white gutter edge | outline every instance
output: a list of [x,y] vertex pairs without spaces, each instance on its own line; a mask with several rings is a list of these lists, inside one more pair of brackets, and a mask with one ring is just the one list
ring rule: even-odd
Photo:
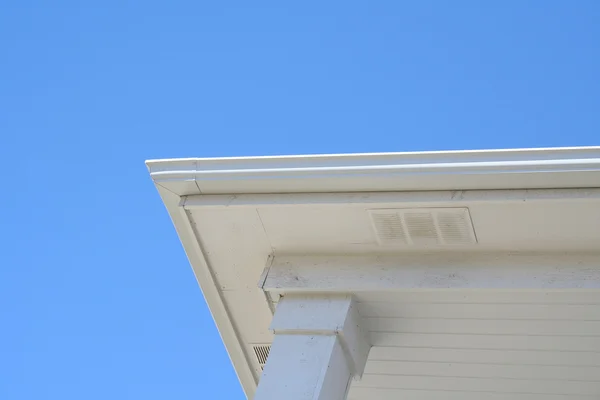
[[[171,182],[195,182],[201,193],[203,181],[231,181],[233,191],[240,180],[253,181],[302,179],[305,189],[307,180],[337,179],[342,178],[358,178],[356,190],[360,191],[361,179],[386,178],[397,178],[393,186],[394,190],[412,190],[412,187],[403,187],[403,178],[417,178],[424,175],[429,176],[429,182],[421,190],[437,190],[435,176],[439,175],[440,185],[443,186],[448,175],[488,175],[579,172],[600,172],[600,147],[573,147],[567,148],[434,152],[289,156],[148,160],[146,164],[155,183],[169,188]],[[351,191],[354,185],[347,184],[344,190]],[[594,187],[600,186],[599,181],[589,184]],[[505,183],[499,189],[511,188]],[[456,189],[474,189],[470,187],[456,187]],[[223,195],[229,191],[225,188]],[[188,192],[179,194],[192,194]]]

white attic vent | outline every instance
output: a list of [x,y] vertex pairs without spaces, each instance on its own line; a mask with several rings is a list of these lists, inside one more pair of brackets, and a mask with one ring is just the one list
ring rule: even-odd
[[263,344],[265,345],[253,345],[253,350],[256,357],[256,360],[262,371],[263,370],[266,363],[270,350],[271,346],[267,344]]
[[477,243],[468,208],[423,208],[421,209],[386,209],[368,210],[379,244],[387,246],[393,245],[416,246],[455,245],[465,245]]

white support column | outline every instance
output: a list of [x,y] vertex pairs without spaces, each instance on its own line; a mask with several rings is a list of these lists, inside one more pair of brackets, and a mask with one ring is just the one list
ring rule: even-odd
[[349,295],[291,295],[283,298],[278,305],[271,326],[275,336],[268,359],[255,395],[255,400],[345,400],[351,379],[358,379],[362,376],[370,347],[368,335],[361,323],[355,303]]

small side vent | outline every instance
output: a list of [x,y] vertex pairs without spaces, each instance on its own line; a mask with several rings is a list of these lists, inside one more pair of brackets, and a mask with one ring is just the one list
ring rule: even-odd
[[270,350],[271,345],[253,345],[253,349],[258,363],[262,371],[263,368],[264,370],[264,367],[267,361]]
[[369,210],[372,222],[379,244],[387,246],[395,245],[422,246],[466,245],[477,243],[468,208],[426,208],[424,209],[389,209]]

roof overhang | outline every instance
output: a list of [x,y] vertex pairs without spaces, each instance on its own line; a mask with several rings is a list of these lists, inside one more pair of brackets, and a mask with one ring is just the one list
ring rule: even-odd
[[[529,287],[598,287],[598,273],[590,274],[590,267],[599,259],[595,253],[600,233],[600,147],[576,148],[300,156],[154,160],[147,163],[152,178],[172,219],[246,394],[251,398],[259,379],[249,344],[269,342],[268,326],[275,300],[268,295],[291,290],[328,290],[323,273],[331,274],[334,263],[356,264],[355,271],[343,270],[356,289],[356,271],[369,273],[363,265],[379,265],[374,273],[381,274],[395,262],[388,257],[403,257],[412,269],[401,277],[418,276],[428,282],[419,272],[425,263],[439,269],[437,254],[451,254],[454,265],[463,265],[469,255],[470,269],[485,264],[490,274],[502,277],[502,285],[510,285],[510,274],[499,272],[507,262],[537,267],[547,279],[538,280],[539,274],[525,274],[519,285]],[[469,208],[478,237],[478,244],[456,249],[381,247],[376,243],[365,211],[373,209],[441,208]],[[473,287],[479,281],[490,285],[480,273],[469,269],[463,276],[475,276],[468,283],[436,280],[432,287]],[[573,266],[572,253],[588,253],[580,269],[569,270],[569,280],[556,282],[556,276],[564,273],[563,266]],[[317,287],[308,287],[286,280],[286,267],[296,263],[304,283],[316,282]],[[357,255],[351,262],[331,257]],[[374,287],[379,276],[367,281]],[[338,280],[335,291],[343,291]],[[561,253],[556,258],[547,253]],[[478,261],[487,258],[495,262]]]

